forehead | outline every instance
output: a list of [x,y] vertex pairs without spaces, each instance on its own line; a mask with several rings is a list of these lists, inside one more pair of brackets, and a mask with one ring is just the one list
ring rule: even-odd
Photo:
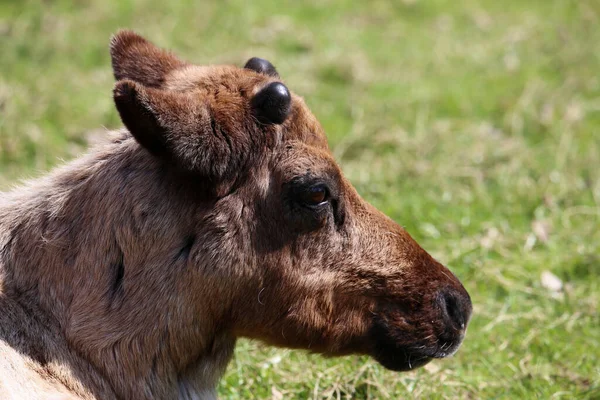
[[301,176],[307,176],[339,178],[341,173],[333,157],[328,149],[314,146],[298,140],[293,140],[285,143],[283,148],[277,161],[278,165],[283,167],[281,172],[285,181]]
[[[174,70],[165,78],[165,89],[179,91],[200,91],[203,95],[208,96],[210,101],[230,101],[237,104],[240,99],[245,99],[244,106],[249,106],[250,99],[259,91],[269,83],[282,80],[250,70],[228,65],[205,66],[189,65],[182,68]],[[328,151],[328,145],[323,129],[315,117],[308,108],[303,99],[292,92],[292,105],[290,114],[284,123],[278,127],[282,142],[299,141],[314,147]],[[240,119],[245,114],[240,112]],[[224,92],[229,96],[223,96]]]
[[207,66],[187,65],[171,72],[166,76],[165,83],[165,88],[169,90],[181,91],[196,90],[226,90],[243,94],[250,94],[264,85],[275,80],[271,77],[233,66],[227,65],[215,65]]

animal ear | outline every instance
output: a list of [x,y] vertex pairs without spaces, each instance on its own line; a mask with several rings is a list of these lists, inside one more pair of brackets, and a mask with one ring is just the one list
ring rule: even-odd
[[259,73],[274,77],[280,77],[274,66],[267,60],[258,57],[254,57],[249,59],[244,66],[245,69],[249,69]]
[[283,83],[279,82],[272,82],[263,88],[252,98],[251,103],[254,114],[258,121],[264,124],[282,124],[287,118],[291,109],[291,96],[289,91]]
[[[157,156],[167,156],[184,165],[190,159],[194,159],[202,150],[201,134],[211,128],[211,120],[208,110],[199,102],[191,98],[189,94],[145,87],[138,83],[130,80],[123,80],[116,83],[114,90],[114,99],[116,107],[125,126],[142,146]],[[198,165],[186,165],[187,168],[198,169]]]
[[[113,94],[116,107],[124,124],[140,144],[156,155],[160,155],[165,153],[166,145],[166,129],[160,122],[156,105],[156,101],[150,101],[149,90],[131,80],[123,80],[116,83]],[[156,98],[162,96],[154,94],[155,100],[161,100]]]
[[113,71],[116,80],[120,80],[127,79],[144,84],[149,87],[160,87],[164,82],[166,76],[170,72],[187,64],[180,60],[171,53],[159,48],[144,38],[132,31],[127,30],[123,30],[118,32],[111,38],[110,49]]
[[130,80],[123,80],[116,83],[114,90],[114,101],[123,123],[139,143],[151,153],[184,170],[196,173],[209,179],[213,182],[220,182],[236,167],[235,160],[241,151],[235,144],[243,141],[225,137],[226,133],[222,132],[212,116],[207,104],[190,94],[154,88],[149,88]]

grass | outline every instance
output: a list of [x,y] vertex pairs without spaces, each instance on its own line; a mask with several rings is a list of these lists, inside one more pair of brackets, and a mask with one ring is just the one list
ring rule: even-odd
[[[347,0],[323,0],[311,5],[288,1],[180,1],[137,0],[132,2],[88,0],[22,1],[0,2],[0,186],[6,187],[18,178],[38,174],[63,160],[77,156],[101,127],[117,128],[120,124],[110,96],[113,83],[107,49],[108,38],[118,27],[131,27],[198,63],[242,63],[254,54],[272,60],[292,90],[302,94],[327,131],[337,160],[362,195],[408,229],[416,239],[460,277],[473,297],[475,311],[465,343],[457,355],[404,375],[386,371],[368,358],[327,359],[302,352],[270,348],[242,340],[218,390],[224,399],[269,399],[522,398],[600,398],[600,50],[600,3],[595,0],[467,1],[420,0],[354,2]],[[547,289],[540,278],[545,270],[554,273],[564,284],[559,292]]]

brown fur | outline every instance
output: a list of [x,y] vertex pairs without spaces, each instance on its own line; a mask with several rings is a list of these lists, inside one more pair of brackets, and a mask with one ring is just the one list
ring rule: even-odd
[[[0,398],[140,399],[213,399],[217,382],[231,357],[237,336],[253,338],[272,345],[307,349],[328,355],[370,354],[392,370],[410,369],[458,349],[472,308],[467,293],[453,274],[427,254],[401,227],[365,202],[341,173],[330,152],[322,128],[300,98],[292,94],[291,108],[283,124],[258,122],[250,100],[269,83],[280,82],[278,76],[230,66],[199,67],[186,63],[126,30],[116,35],[110,45],[116,82],[114,101],[128,130],[118,131],[105,144],[45,177],[0,195]],[[329,201],[311,208],[296,199],[317,182],[328,187]]]

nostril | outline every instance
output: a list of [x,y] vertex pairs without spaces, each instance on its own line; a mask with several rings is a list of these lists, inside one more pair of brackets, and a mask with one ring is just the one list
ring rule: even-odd
[[454,289],[447,289],[440,292],[439,297],[438,297],[442,313],[448,324],[452,325],[457,329],[464,330],[467,323],[470,317],[472,305],[468,295],[460,293]]
[[460,313],[456,298],[451,295],[445,295],[445,301],[446,311],[451,320],[458,326],[462,329],[464,329],[464,316]]

